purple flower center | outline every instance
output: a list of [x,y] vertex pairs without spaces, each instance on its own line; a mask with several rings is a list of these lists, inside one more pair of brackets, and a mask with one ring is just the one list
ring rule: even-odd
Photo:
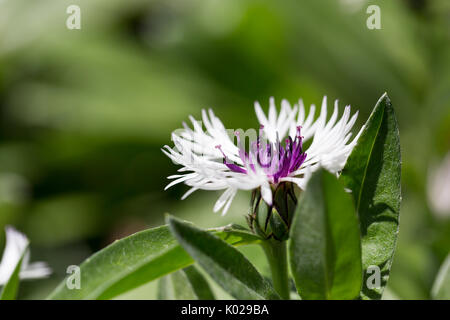
[[256,172],[255,163],[263,170],[267,176],[271,178],[274,184],[278,183],[281,178],[286,177],[300,168],[306,158],[307,154],[302,151],[302,142],[303,138],[300,133],[302,127],[298,125],[296,136],[294,140],[289,136],[285,141],[284,147],[278,138],[276,143],[265,142],[261,142],[261,138],[264,128],[261,124],[260,133],[256,141],[251,142],[249,152],[246,152],[245,147],[241,142],[239,132],[234,132],[238,140],[239,150],[239,156],[245,166],[241,166],[230,162],[222,150],[220,145],[216,146],[223,154],[223,162],[228,168],[234,172],[246,174],[250,170]]

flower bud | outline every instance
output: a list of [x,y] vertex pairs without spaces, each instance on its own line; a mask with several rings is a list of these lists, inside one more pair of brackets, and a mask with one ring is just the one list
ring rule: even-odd
[[294,191],[294,185],[289,182],[281,182],[273,191],[273,202],[271,206],[266,204],[261,197],[260,190],[253,190],[251,204],[251,211],[247,218],[248,223],[253,232],[267,240],[272,237],[280,241],[288,240],[289,234],[289,230],[297,203],[297,197]]

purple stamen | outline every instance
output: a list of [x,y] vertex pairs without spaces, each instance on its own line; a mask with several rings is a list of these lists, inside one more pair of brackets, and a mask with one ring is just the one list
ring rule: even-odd
[[[285,140],[285,146],[282,145],[277,134],[277,140],[274,144],[268,143],[261,143],[261,138],[263,134],[264,125],[261,125],[259,135],[256,142],[251,143],[249,153],[245,152],[245,146],[241,143],[240,134],[237,130],[234,135],[237,137],[239,149],[239,155],[245,167],[255,172],[255,164],[251,161],[256,161],[259,167],[271,178],[273,183],[278,183],[280,179],[288,176],[300,168],[307,156],[303,151],[302,147],[303,143],[303,136],[301,136],[301,126],[297,127],[295,140],[289,137]],[[224,158],[224,163],[228,168],[234,172],[243,173],[247,173],[246,169],[238,165],[230,163],[222,150],[220,145],[216,146],[222,153]]]
[[231,170],[235,172],[242,173],[246,174],[247,172],[246,170],[235,164],[228,161],[228,159],[222,149],[221,145],[216,145],[215,148],[219,149],[223,156],[223,163]]

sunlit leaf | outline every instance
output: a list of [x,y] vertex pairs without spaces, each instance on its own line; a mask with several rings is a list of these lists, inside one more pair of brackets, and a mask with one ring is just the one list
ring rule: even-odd
[[[345,186],[351,191],[359,218],[362,238],[362,255],[364,278],[362,293],[362,298],[380,299],[388,279],[397,240],[399,221],[399,214],[401,198],[401,188],[400,184],[401,172],[401,161],[399,135],[397,123],[393,108],[387,94],[384,94],[377,103],[365,126],[357,144],[351,154],[341,176]],[[368,282],[375,271],[374,267],[378,267],[381,275],[380,287],[369,288]]]
[[[81,281],[81,290],[71,290],[67,288],[65,279],[50,295],[48,299],[109,299],[169,273],[188,266],[193,263],[192,259],[177,242],[170,232],[168,226],[163,226],[143,231],[117,241],[92,256],[83,262],[80,267]],[[242,245],[259,240],[256,236],[251,237],[241,229],[235,230],[233,225],[223,227],[209,230],[209,231],[223,238],[232,245]]]
[[262,277],[251,263],[237,250],[218,237],[195,227],[190,224],[169,216],[168,222],[173,233],[183,247],[215,281],[225,289],[229,293],[237,299],[278,299],[279,297],[269,283]]
[[299,205],[295,214],[290,236],[291,240],[289,248],[291,267],[298,291],[302,299],[353,299],[358,297],[360,291],[362,278],[360,236],[357,216],[351,199],[335,176],[324,170],[320,170],[311,177],[306,189],[299,200]]

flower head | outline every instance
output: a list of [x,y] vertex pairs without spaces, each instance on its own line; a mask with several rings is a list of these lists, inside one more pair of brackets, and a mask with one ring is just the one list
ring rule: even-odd
[[[235,133],[238,140],[239,148],[239,156],[244,166],[241,166],[229,162],[227,155],[223,151],[220,145],[215,146],[223,153],[223,162],[231,171],[239,173],[247,174],[249,169],[256,173],[256,166],[262,169],[272,184],[277,184],[281,178],[286,177],[297,170],[305,160],[306,156],[302,148],[302,141],[303,137],[300,134],[301,126],[298,126],[296,136],[294,140],[289,136],[286,140],[284,147],[280,142],[278,137],[276,143],[261,143],[261,135],[258,136],[257,140],[252,142],[250,147],[250,151],[246,153],[245,146],[241,142],[239,131]],[[260,130],[264,131],[264,125],[260,125]]]
[[6,236],[6,243],[1,262],[0,263],[0,286],[5,285],[13,273],[21,258],[22,260],[19,276],[22,279],[29,279],[44,278],[51,274],[51,269],[43,262],[38,262],[30,263],[30,258],[29,241],[26,236],[10,226],[5,228]]
[[[336,174],[343,168],[361,132],[351,141],[351,130],[357,118],[357,113],[350,117],[350,106],[346,106],[342,116],[338,121],[338,101],[335,102],[334,110],[329,120],[327,120],[327,98],[324,96],[319,117],[314,119],[316,107],[312,105],[307,116],[302,100],[292,107],[285,99],[281,103],[281,111],[277,112],[274,99],[270,99],[269,111],[267,117],[258,102],[255,103],[255,112],[260,124],[258,131],[247,130],[244,137],[241,130],[229,132],[211,110],[202,110],[202,121],[207,131],[203,130],[201,124],[191,117],[192,129],[185,122],[181,131],[171,134],[175,147],[164,146],[163,152],[177,164],[183,166],[178,170],[179,174],[167,177],[173,180],[165,189],[182,182],[191,187],[182,199],[199,189],[208,190],[225,190],[214,206],[214,212],[221,210],[225,214],[238,190],[258,190],[263,200],[270,206],[273,200],[273,192],[280,183],[287,182],[295,184],[303,190],[311,174],[321,166]],[[310,140],[309,148],[304,150],[304,142]],[[246,138],[250,139],[246,145]]]

